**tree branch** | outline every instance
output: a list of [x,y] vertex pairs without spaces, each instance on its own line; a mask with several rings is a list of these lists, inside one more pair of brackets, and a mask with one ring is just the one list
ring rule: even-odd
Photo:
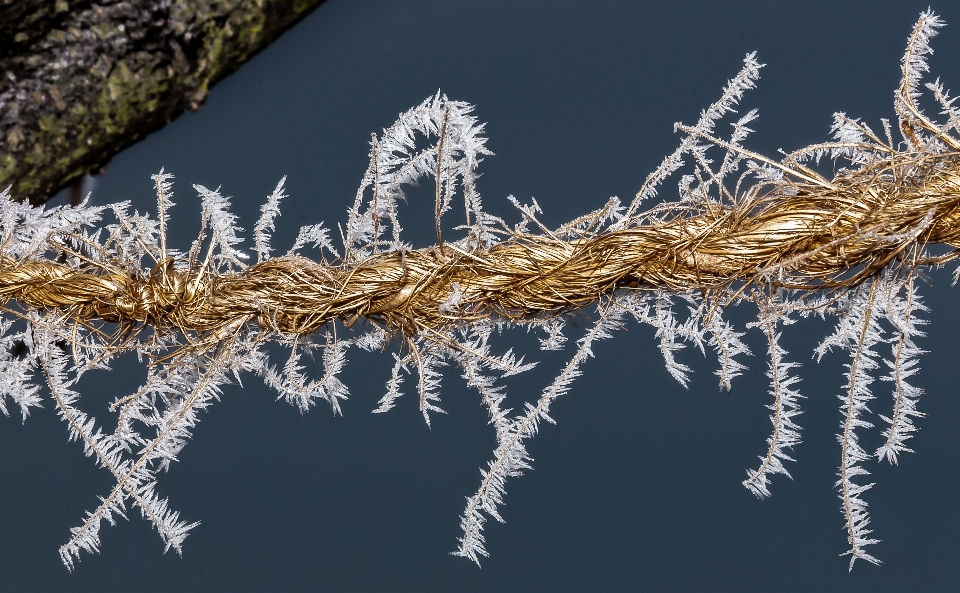
[[176,2],[169,0],[0,0],[0,190],[12,185],[12,195],[38,205],[88,173],[102,172],[114,155],[177,118],[186,110],[198,111],[211,88],[317,7],[323,0],[192,0]]

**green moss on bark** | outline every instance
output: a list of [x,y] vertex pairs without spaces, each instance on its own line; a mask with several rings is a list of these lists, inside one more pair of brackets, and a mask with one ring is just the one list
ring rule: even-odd
[[211,88],[320,4],[323,0],[211,0],[175,1],[136,0],[48,3],[40,0],[0,6],[0,189],[12,184],[12,196],[39,204],[87,173],[99,172],[117,152],[172,121],[186,110],[198,110]]

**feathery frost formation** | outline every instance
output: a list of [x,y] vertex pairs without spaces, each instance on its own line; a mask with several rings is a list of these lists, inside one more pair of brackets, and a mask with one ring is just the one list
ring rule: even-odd
[[[409,392],[428,425],[441,408],[441,368],[454,364],[486,408],[497,444],[461,517],[462,534],[455,554],[475,560],[487,555],[483,523],[500,515],[508,481],[532,467],[527,447],[593,354],[592,347],[632,320],[653,327],[667,371],[685,386],[692,370],[676,357],[686,345],[716,354],[721,388],[743,372],[747,329],[761,334],[769,381],[771,433],[743,483],[753,495],[767,497],[801,439],[798,364],[779,343],[786,327],[810,314],[837,319],[835,329],[814,352],[817,358],[837,350],[849,357],[839,394],[841,461],[836,484],[853,564],[858,558],[875,564],[866,494],[871,458],[896,463],[914,432],[921,389],[908,382],[916,374],[924,306],[916,288],[918,270],[956,259],[960,240],[960,113],[939,82],[925,85],[947,121],[935,123],[917,105],[938,18],[923,13],[909,39],[895,105],[901,142],[884,119],[882,135],[841,113],[836,114],[831,139],[772,160],[743,147],[756,111],[738,117],[725,140],[716,131],[758,79],[761,66],[753,54],[694,126],[677,125],[682,143],[647,179],[629,206],[613,198],[600,209],[552,230],[539,221],[540,205],[509,198],[520,213],[516,224],[484,212],[476,185],[478,164],[489,152],[470,105],[437,95],[401,115],[395,124],[370,140],[370,161],[337,245],[323,223],[303,227],[289,252],[275,257],[271,235],[284,195],[284,179],[268,197],[253,228],[255,262],[250,260],[228,198],[198,184],[203,230],[186,252],[167,245],[174,177],[162,170],[153,177],[159,206],[156,216],[131,210],[129,203],[69,208],[31,208],[0,193],[0,359],[0,412],[18,408],[24,419],[45,400],[51,402],[84,452],[113,477],[114,485],[72,530],[59,553],[71,571],[82,553],[100,550],[99,528],[135,509],[156,528],[167,548],[178,552],[194,522],[184,521],[159,492],[157,474],[176,460],[206,408],[219,400],[222,386],[252,372],[303,413],[322,400],[337,414],[350,391],[338,378],[351,348],[387,352],[394,362],[376,412],[388,412]],[[495,353],[491,337],[516,327],[539,332],[542,349],[572,351],[556,378],[519,411],[504,408],[504,378],[535,366],[510,350]],[[133,351],[148,364],[145,384],[93,416],[74,387],[87,371],[108,368],[119,355]],[[418,250],[403,241],[397,208],[405,187],[426,181],[435,187],[436,246]],[[868,404],[883,407],[884,444],[872,454],[861,448],[859,436],[873,425]],[[640,210],[665,179],[680,170],[679,200]],[[722,316],[727,305],[754,305],[758,318],[740,331]],[[592,310],[592,323],[577,337],[571,313]],[[816,171],[824,157],[840,169],[829,179]],[[307,369],[302,355],[317,353],[322,369]],[[290,353],[273,361],[279,344]]]

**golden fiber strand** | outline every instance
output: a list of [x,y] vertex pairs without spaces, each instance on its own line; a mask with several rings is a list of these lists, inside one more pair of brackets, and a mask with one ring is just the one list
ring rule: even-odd
[[[348,217],[340,256],[322,225],[304,226],[287,256],[271,257],[271,239],[286,177],[268,197],[253,231],[257,262],[247,266],[228,197],[195,185],[203,206],[201,233],[185,255],[167,244],[172,174],[153,175],[158,201],[157,219],[127,211],[129,204],[40,210],[0,201],[0,359],[4,366],[0,411],[9,397],[23,410],[42,404],[30,373],[42,375],[71,434],[117,481],[60,550],[68,569],[81,552],[99,549],[99,525],[136,505],[175,551],[195,524],[182,520],[155,491],[157,473],[177,460],[203,410],[220,396],[221,386],[252,372],[302,412],[324,399],[336,415],[350,391],[338,378],[350,346],[370,351],[395,349],[393,369],[376,412],[388,411],[403,394],[405,375],[415,372],[418,407],[426,422],[439,411],[443,364],[458,364],[490,415],[497,443],[475,495],[468,497],[457,554],[477,561],[487,554],[482,528],[488,517],[499,519],[507,482],[532,466],[526,445],[586,363],[596,342],[608,338],[631,318],[654,328],[667,371],[686,387],[691,369],[673,356],[685,343],[716,352],[722,388],[746,368],[735,357],[751,353],[736,326],[723,318],[730,303],[752,304],[767,352],[772,433],[743,485],[760,499],[769,496],[772,475],[783,474],[801,437],[799,380],[778,329],[812,313],[837,318],[835,329],[814,349],[817,359],[834,349],[850,355],[841,395],[841,461],[836,484],[852,559],[880,563],[865,549],[879,541],[870,536],[865,461],[896,460],[914,433],[922,389],[907,382],[915,374],[925,308],[914,281],[923,270],[960,258],[960,113],[939,83],[927,85],[948,121],[938,125],[918,105],[918,81],[940,20],[927,11],[912,31],[894,104],[903,141],[895,145],[889,123],[883,120],[885,141],[858,120],[835,114],[832,141],[807,146],[776,161],[743,147],[755,111],[741,115],[727,141],[713,133],[758,78],[761,66],[750,53],[742,69],[693,127],[676,125],[684,140],[649,177],[625,210],[617,199],[554,230],[536,218],[540,206],[511,199],[523,217],[516,227],[483,211],[475,185],[477,164],[489,153],[471,106],[436,93],[371,140],[370,161]],[[543,331],[542,350],[563,350],[572,312],[593,306],[596,310],[558,376],[511,417],[501,379],[534,367],[513,353],[492,354],[491,335],[516,326]],[[124,352],[135,352],[148,367],[145,384],[107,406],[117,417],[116,428],[105,430],[77,406],[81,396],[71,388],[85,372],[107,367]],[[414,250],[401,241],[397,207],[405,187],[433,177],[436,245]],[[882,447],[869,454],[860,445],[858,430],[871,428],[874,374],[884,362],[894,389]],[[641,201],[655,196],[659,184],[684,166],[679,199],[639,211]],[[457,194],[465,201],[464,236],[453,240],[440,222]],[[321,350],[322,379],[309,380],[300,359]],[[277,344],[291,350],[279,368],[270,362]],[[319,261],[296,254],[310,242],[321,249]],[[837,168],[829,179],[817,171],[824,156]],[[119,222],[96,229],[107,209]],[[893,360],[884,359],[879,347],[890,346]]]
[[[674,211],[638,215],[639,226],[563,241],[541,235],[519,234],[488,249],[426,249],[378,253],[354,265],[321,264],[298,256],[269,259],[239,273],[220,276],[177,267],[170,258],[159,263],[148,277],[126,276],[101,270],[79,271],[64,264],[42,260],[19,262],[7,257],[0,259],[0,296],[29,309],[62,308],[73,320],[146,323],[161,331],[208,332],[234,325],[238,320],[256,319],[260,326],[285,333],[308,334],[337,319],[349,324],[362,317],[381,322],[391,330],[414,334],[424,329],[437,329],[494,315],[517,320],[586,306],[617,289],[711,290],[746,283],[812,290],[856,285],[916,244],[960,245],[960,155],[952,153],[921,157],[907,153],[854,172],[842,171],[829,188],[790,180],[740,204],[675,205]],[[456,282],[462,294],[459,311],[439,312]],[[930,263],[942,263],[957,256],[952,251]]]

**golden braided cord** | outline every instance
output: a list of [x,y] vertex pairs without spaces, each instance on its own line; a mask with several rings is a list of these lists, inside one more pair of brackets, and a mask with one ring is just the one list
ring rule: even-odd
[[[949,153],[934,157],[897,153],[888,160],[853,172],[843,171],[828,185],[788,180],[732,205],[671,203],[636,217],[637,226],[565,239],[549,234],[518,234],[488,249],[461,250],[454,245],[376,254],[354,265],[321,264],[298,256],[271,259],[226,276],[177,268],[169,258],[155,267],[149,277],[128,277],[98,269],[80,272],[58,262],[0,260],[0,298],[14,300],[29,309],[59,308],[76,321],[146,323],[161,331],[216,332],[255,319],[261,326],[286,333],[308,334],[337,318],[349,324],[367,317],[408,335],[495,315],[517,320],[589,305],[602,295],[621,288],[681,290],[729,288],[736,283],[808,289],[851,287],[900,256],[907,265],[942,263],[956,256],[953,251],[935,260],[907,261],[914,247],[930,244],[960,245],[960,155]],[[441,308],[456,284],[462,295],[458,308]]]

